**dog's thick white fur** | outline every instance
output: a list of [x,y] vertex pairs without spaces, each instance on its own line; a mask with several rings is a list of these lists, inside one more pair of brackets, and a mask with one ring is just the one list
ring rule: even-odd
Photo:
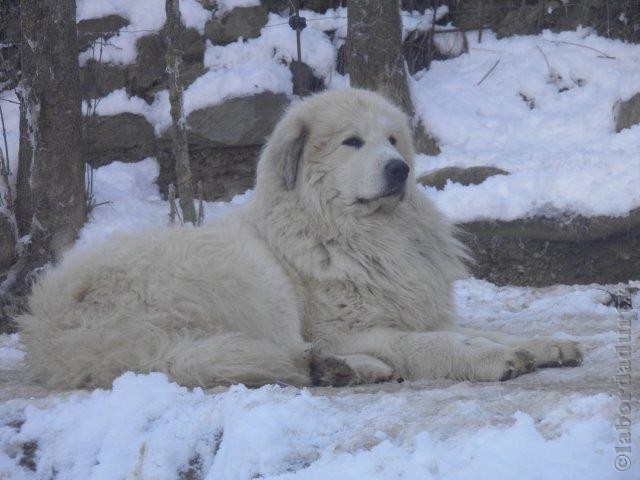
[[[37,378],[54,388],[107,386],[124,371],[162,371],[181,384],[207,386],[236,382],[257,385],[279,381],[296,385],[340,385],[383,381],[396,377],[414,379],[443,377],[479,381],[505,380],[542,366],[578,365],[582,353],[573,342],[521,339],[494,332],[479,332],[456,327],[452,316],[452,282],[465,275],[464,252],[444,218],[415,186],[411,131],[405,114],[377,94],[359,89],[320,94],[293,106],[278,125],[260,157],[255,192],[250,202],[211,228],[163,230],[118,236],[93,251],[72,254],[35,284],[30,303],[31,314],[19,319],[29,367]],[[387,173],[389,161],[411,168],[405,184],[397,170],[392,187]]]

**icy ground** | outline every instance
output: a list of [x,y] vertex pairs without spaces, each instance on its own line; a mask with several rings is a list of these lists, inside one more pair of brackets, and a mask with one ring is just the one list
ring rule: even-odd
[[[0,336],[0,479],[170,479],[175,478],[238,479],[473,479],[608,479],[639,478],[640,429],[632,427],[632,467],[624,476],[614,468],[618,438],[614,426],[618,418],[616,343],[618,339],[616,309],[604,305],[610,297],[598,286],[558,286],[540,289],[501,287],[470,278],[456,285],[456,303],[463,325],[527,335],[552,335],[581,342],[586,357],[580,368],[547,369],[503,383],[472,384],[467,382],[431,381],[337,389],[323,388],[298,389],[269,386],[252,391],[241,386],[204,392],[198,389],[191,391],[168,382],[163,375],[122,375],[111,389],[48,394],[25,379],[19,335]],[[165,225],[167,209],[152,181],[158,171],[154,159],[137,164],[114,163],[97,171],[95,185],[98,200],[112,202],[96,208],[93,219],[83,230],[79,248],[100,242],[112,231]],[[206,204],[208,222],[233,208],[228,203]],[[636,420],[640,407],[636,375],[632,407]],[[639,341],[637,322],[632,325],[634,349]],[[640,355],[634,353],[633,366],[640,365]]]

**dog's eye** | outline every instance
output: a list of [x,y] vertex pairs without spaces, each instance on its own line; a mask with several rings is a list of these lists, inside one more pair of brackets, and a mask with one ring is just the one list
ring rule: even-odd
[[352,136],[344,140],[342,143],[344,145],[357,148],[361,148],[364,144],[364,141],[360,138],[356,136]]
[[391,145],[395,146],[397,142],[396,138],[393,136],[389,136],[388,139]]

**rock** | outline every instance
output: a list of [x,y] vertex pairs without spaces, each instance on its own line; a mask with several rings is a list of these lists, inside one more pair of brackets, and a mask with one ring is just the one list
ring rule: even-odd
[[625,101],[619,101],[614,108],[614,115],[616,132],[619,132],[624,129],[629,128],[640,123],[640,93],[636,93],[633,97]]
[[182,35],[183,57],[183,62],[192,63],[198,62],[202,64],[204,60],[205,44],[205,40],[195,28],[187,28]]
[[508,284],[542,286],[558,283],[570,284],[607,283],[627,282],[640,277],[640,209],[635,209],[626,217],[595,217],[591,218],[576,216],[570,219],[538,217],[508,221],[478,221],[459,225],[465,242],[469,248],[475,261],[470,267],[473,275],[499,285]]
[[458,183],[465,186],[472,185],[477,185],[483,183],[487,178],[497,175],[508,175],[508,172],[496,167],[486,166],[478,166],[476,167],[463,168],[457,167],[447,167],[430,172],[419,177],[417,182],[425,186],[434,187],[439,190],[443,190],[448,180],[454,183]]
[[95,40],[101,37],[107,39],[117,34],[120,29],[129,25],[130,22],[124,17],[117,15],[109,15],[104,17],[91,19],[82,20],[77,24],[78,34],[78,42],[79,50],[82,51],[90,47]]
[[289,64],[289,68],[292,74],[293,84],[293,95],[306,96],[312,93],[324,90],[324,83],[322,79],[314,76],[313,71],[310,66],[303,62],[293,61]]
[[202,6],[204,8],[211,11],[216,9],[217,8],[217,4],[216,0],[197,0]]
[[[128,93],[143,98],[151,103],[156,92],[168,88],[166,73],[166,45],[163,39],[163,32],[157,34],[150,35],[139,38],[136,44],[138,53],[136,63],[129,68],[128,75]],[[199,76],[204,72],[203,62],[205,45],[204,40],[195,29],[186,29],[182,37],[183,47],[183,62],[181,66],[183,85],[186,88]]]
[[[250,146],[218,148],[190,146],[190,164],[195,184],[202,179],[204,199],[208,201],[219,200],[228,201],[235,195],[245,191],[254,185],[257,161],[261,150],[261,145]],[[157,182],[162,193],[166,196],[169,183],[176,184],[173,155],[169,149],[162,151],[159,156],[160,172]]]
[[346,41],[338,48],[337,55],[336,71],[342,75],[346,75],[348,68],[348,51]]
[[434,51],[431,55],[430,48],[430,38],[428,33],[424,31],[416,30],[409,33],[403,42],[403,52],[409,71],[412,75],[423,69],[428,68],[431,60],[443,60],[457,57],[468,51],[468,45],[465,35],[461,32],[446,32],[436,33],[434,40]]
[[212,146],[235,146],[262,145],[275,126],[288,103],[287,95],[268,92],[263,92],[252,96],[233,98],[222,103],[191,112],[186,119],[189,130],[189,144]]
[[6,272],[11,266],[14,260],[15,248],[15,240],[12,228],[11,223],[2,211],[0,211],[0,274]]
[[267,23],[267,8],[262,5],[250,7],[238,7],[226,12],[220,17],[217,16],[208,21],[205,27],[205,37],[210,40],[213,44],[220,45],[226,45],[236,41],[241,37],[245,40],[259,37],[261,28]]
[[137,52],[137,58],[135,64],[130,67],[128,83],[130,95],[137,95],[151,102],[154,92],[161,89],[166,83],[166,47],[159,34],[154,34],[139,38],[136,43]]
[[80,70],[81,94],[83,99],[91,99],[100,98],[115,90],[127,87],[128,70],[125,67],[108,63],[102,64],[94,60],[90,59]]
[[537,5],[532,6],[523,6],[506,14],[504,18],[497,27],[496,33],[499,38],[507,37],[515,35],[530,35],[540,33],[543,23],[544,9]]
[[[320,13],[324,13],[329,9],[334,9],[340,7],[347,7],[347,0],[303,0],[299,3],[301,9],[309,10]],[[270,12],[281,13],[290,8],[291,4],[290,0],[261,0],[261,4],[265,6]]]
[[122,113],[117,115],[105,116],[96,116],[92,118],[86,117],[88,142],[89,147],[88,160],[93,167],[98,167],[117,160],[128,162],[138,161],[157,154],[157,143],[153,126],[141,115],[130,113]]

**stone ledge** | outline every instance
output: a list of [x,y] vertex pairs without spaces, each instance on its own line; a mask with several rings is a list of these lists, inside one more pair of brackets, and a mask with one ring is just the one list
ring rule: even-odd
[[626,217],[589,217],[577,216],[567,221],[541,217],[511,221],[478,221],[458,225],[462,240],[468,246],[475,261],[470,268],[473,275],[499,285],[511,284],[515,285],[544,286],[558,283],[571,284],[628,282],[640,278],[640,209],[635,209]]

